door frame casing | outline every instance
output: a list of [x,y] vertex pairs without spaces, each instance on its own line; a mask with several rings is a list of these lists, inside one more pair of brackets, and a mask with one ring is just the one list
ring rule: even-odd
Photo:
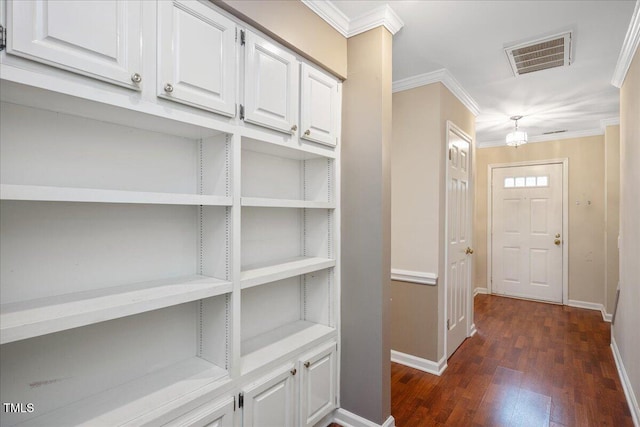
[[[468,246],[473,247],[473,219],[474,208],[473,197],[475,189],[474,178],[475,153],[473,149],[473,138],[451,121],[447,119],[446,124],[446,132],[444,156],[445,172],[445,177],[444,236],[444,268],[443,272],[444,280],[444,290],[443,325],[442,329],[444,332],[443,349],[445,361],[449,357],[448,352],[448,331],[447,327],[448,311],[448,271],[449,253],[448,249],[449,243],[449,198],[447,189],[449,184],[450,177],[448,160],[449,138],[450,133],[454,133],[459,137],[469,143],[468,176],[469,184],[468,195],[471,199],[468,208],[471,211],[467,221],[468,233]],[[472,276],[473,272],[473,260],[468,265],[469,271],[466,310],[466,337],[469,337],[475,333],[475,325],[472,320],[473,294]]]
[[492,271],[492,255],[493,233],[492,225],[493,221],[493,211],[492,207],[493,199],[493,169],[523,166],[531,166],[557,164],[562,164],[563,168],[562,177],[563,181],[562,186],[562,234],[563,238],[562,257],[562,304],[567,306],[568,300],[568,261],[569,245],[568,210],[569,198],[568,196],[569,158],[556,158],[558,159],[538,160],[504,163],[488,164],[487,169],[487,256],[487,290],[489,294],[493,294]]

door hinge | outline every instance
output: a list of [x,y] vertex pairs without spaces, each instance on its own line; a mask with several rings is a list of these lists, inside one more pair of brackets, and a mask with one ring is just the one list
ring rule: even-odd
[[241,45],[245,45],[246,41],[245,38],[245,34],[246,34],[245,30],[240,30],[240,43]]
[[234,395],[233,400],[233,410],[235,413],[236,409],[236,399]]
[[447,330],[450,330],[450,319],[447,319]]
[[238,400],[238,408],[243,408],[244,404],[244,395],[243,393],[239,393]]
[[0,25],[0,51],[4,50],[6,47],[6,40],[7,38],[6,33],[6,29],[4,26]]
[[240,110],[239,116],[240,114],[240,120],[244,120],[245,118],[245,110],[243,105],[241,104],[240,103],[239,112]]

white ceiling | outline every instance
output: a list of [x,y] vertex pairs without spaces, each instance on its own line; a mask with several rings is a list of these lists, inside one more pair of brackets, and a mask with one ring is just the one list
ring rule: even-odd
[[[602,120],[619,117],[619,90],[610,84],[618,58],[635,6],[635,1],[483,1],[332,0],[334,4],[351,22],[383,4],[389,4],[405,25],[393,38],[393,82],[443,69],[448,70],[480,108],[476,121],[476,139],[481,146],[501,143],[513,126],[510,115],[525,116],[518,124],[529,133],[530,139],[544,138],[543,133],[565,129],[573,135],[598,133]],[[573,65],[514,77],[504,51],[505,45],[567,30],[573,30]]]

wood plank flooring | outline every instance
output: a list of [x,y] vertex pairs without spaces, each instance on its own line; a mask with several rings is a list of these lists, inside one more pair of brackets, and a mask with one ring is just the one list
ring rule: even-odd
[[600,312],[488,295],[478,295],[475,299],[475,322],[478,332],[464,342],[448,362],[448,367],[441,377],[392,363],[392,413],[398,427],[425,426],[519,426],[634,427],[610,349],[610,324],[603,321]]

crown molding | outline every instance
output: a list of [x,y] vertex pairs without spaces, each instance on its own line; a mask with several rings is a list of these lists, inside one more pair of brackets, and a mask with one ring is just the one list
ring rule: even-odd
[[362,15],[350,21],[348,38],[382,25],[394,36],[404,25],[404,23],[391,7],[387,3]]
[[636,5],[618,59],[617,63],[611,83],[617,88],[621,88],[626,77],[629,68],[640,43],[640,0],[636,0]]
[[394,36],[404,25],[404,23],[391,7],[387,3],[351,20],[335,6],[333,2],[329,0],[300,0],[309,8],[345,37],[349,38],[379,26],[384,26]]
[[349,18],[336,7],[332,1],[314,0],[301,0],[301,2],[309,8],[345,37],[349,37],[349,32],[350,22]]
[[[541,135],[531,137],[528,139],[528,143],[533,143],[544,142],[568,139],[603,135],[604,131],[600,128],[596,129],[592,129],[567,132],[559,134]],[[498,140],[483,142],[478,142],[476,146],[479,148],[497,147],[502,146],[507,147],[504,139]]]
[[480,112],[479,106],[447,69],[443,68],[432,72],[422,74],[399,80],[393,82],[392,89],[393,93],[411,89],[422,86],[438,82],[443,83],[456,97],[474,116],[478,116]]
[[600,127],[603,133],[605,131],[608,126],[612,126],[619,125],[620,123],[620,118],[618,117],[614,117],[612,118],[602,119],[600,122]]

